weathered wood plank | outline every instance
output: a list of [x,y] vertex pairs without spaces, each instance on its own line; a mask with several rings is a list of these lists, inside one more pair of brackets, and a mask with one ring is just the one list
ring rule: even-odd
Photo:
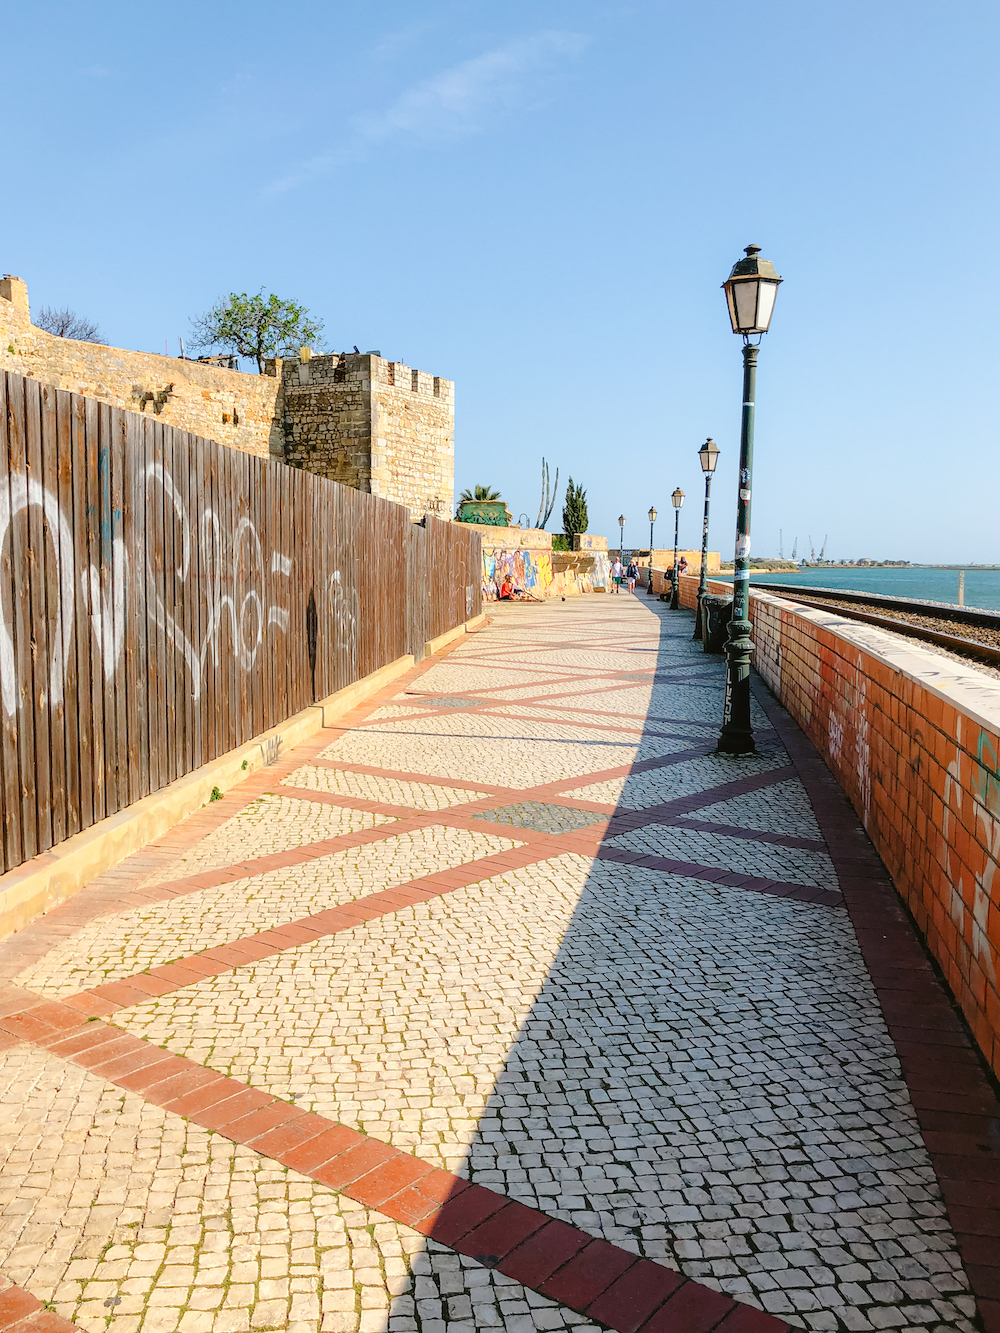
[[127,569],[123,537],[125,500],[124,479],[124,463],[128,413],[116,408],[112,412],[109,456],[111,481],[111,597],[108,605],[109,621],[106,634],[113,673],[115,712],[116,769],[119,808],[124,808],[131,800],[128,746],[129,720],[124,641]]
[[73,454],[72,397],[68,391],[55,390],[57,501],[60,520],[58,527],[58,557],[60,585],[66,592],[60,596],[60,636],[64,646],[63,716],[64,720],[64,778],[66,821],[66,836],[71,836],[81,830],[81,764],[79,734],[81,707],[76,620],[76,606],[80,596],[80,573],[74,536]]
[[31,852],[25,852],[22,830],[21,769],[19,754],[19,721],[21,706],[21,683],[17,675],[19,656],[17,645],[17,604],[19,600],[15,555],[18,545],[12,509],[12,484],[19,474],[17,437],[21,430],[18,402],[23,402],[23,388],[20,378],[0,371],[0,510],[9,520],[0,542],[0,611],[10,639],[10,650],[5,647],[0,666],[3,672],[0,699],[0,788],[2,792],[2,865],[5,870],[21,863]]
[[52,665],[52,645],[48,615],[45,582],[45,548],[47,537],[41,489],[44,485],[41,432],[41,386],[30,380],[25,380],[25,456],[27,492],[27,573],[31,637],[32,673],[31,710],[33,714],[35,747],[34,760],[34,815],[36,831],[36,852],[47,850],[53,844],[50,727],[51,692],[53,688]]
[[205,505],[205,442],[192,434],[189,439],[191,454],[191,485],[189,518],[191,549],[188,579],[188,595],[191,601],[192,648],[198,667],[189,682],[192,700],[193,733],[192,746],[194,768],[205,763],[204,711],[205,702],[202,648],[204,632],[204,604],[201,568],[202,561],[200,536],[201,520]]
[[98,467],[99,509],[99,563],[100,597],[97,601],[96,616],[100,630],[104,701],[104,737],[105,789],[108,814],[115,813],[126,804],[120,788],[117,705],[113,633],[114,579],[113,537],[114,531],[114,504],[112,479],[115,436],[114,408],[101,403],[98,414],[99,428]]
[[[59,482],[56,389],[48,385],[40,385],[40,458],[43,493],[42,507],[42,545],[39,552],[43,594],[46,637],[49,650],[48,678],[49,771],[52,845],[62,842],[67,835],[66,713],[63,596],[64,589],[61,533],[62,519],[58,506]],[[69,585],[65,590],[69,599],[73,598],[72,566]]]
[[143,595],[145,575],[145,463],[143,422],[135,413],[127,413],[123,486],[124,506],[122,530],[125,556],[124,617],[128,734],[128,777],[130,802],[140,799],[149,793],[149,768],[145,599]]

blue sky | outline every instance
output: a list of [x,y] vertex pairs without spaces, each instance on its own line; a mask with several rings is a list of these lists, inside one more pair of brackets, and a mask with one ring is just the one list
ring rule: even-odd
[[695,544],[700,527],[698,446],[711,433],[721,448],[711,546],[732,553],[742,363],[719,288],[746,243],[759,242],[785,279],[759,365],[753,554],[829,538],[827,555],[1000,562],[996,283],[998,85],[995,70],[1000,8],[974,0],[944,5],[915,0],[642,3],[552,2],[335,5],[46,3],[5,8],[5,202],[0,218],[0,269],[25,277],[33,305],[66,304],[97,320],[112,344],[159,351],[223,293],[261,287],[301,300],[325,320],[328,348],[360,346],[457,381],[456,485],[498,485],[515,515],[537,516],[541,455],[561,470],[556,531],[568,474],[587,487],[592,530],[615,536],[618,512],[627,514],[626,543],[648,543],[647,508],[659,508],[658,543],[668,541],[671,490],[687,491],[681,538]]

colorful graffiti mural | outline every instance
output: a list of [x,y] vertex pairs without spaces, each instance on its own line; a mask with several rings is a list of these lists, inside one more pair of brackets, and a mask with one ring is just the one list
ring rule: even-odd
[[500,548],[484,549],[482,560],[482,588],[484,601],[497,601],[503,580],[509,575],[515,594],[537,598],[593,592],[597,590],[606,591],[610,584],[610,561],[606,552],[590,552],[558,557],[555,563],[551,551],[508,550]]
[[544,597],[546,588],[553,582],[551,553],[542,551],[533,552],[521,550],[511,551],[499,549],[488,550],[484,548],[482,562],[483,599],[496,602],[499,595],[499,590],[506,576],[510,577],[515,593]]

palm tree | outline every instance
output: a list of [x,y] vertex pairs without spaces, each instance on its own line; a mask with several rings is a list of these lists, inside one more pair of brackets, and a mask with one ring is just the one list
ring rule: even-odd
[[459,503],[469,502],[492,501],[501,499],[499,492],[487,486],[477,485],[471,491],[467,488],[460,494]]

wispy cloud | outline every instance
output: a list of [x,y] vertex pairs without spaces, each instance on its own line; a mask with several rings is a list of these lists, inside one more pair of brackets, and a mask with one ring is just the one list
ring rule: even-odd
[[385,110],[354,116],[346,140],[331,152],[301,163],[292,173],[268,186],[268,193],[282,193],[326,173],[339,165],[362,158],[372,149],[396,137],[410,136],[429,142],[448,141],[482,131],[505,114],[532,109],[545,99],[554,76],[582,51],[589,39],[583,34],[546,29],[463,62],[406,90]]

